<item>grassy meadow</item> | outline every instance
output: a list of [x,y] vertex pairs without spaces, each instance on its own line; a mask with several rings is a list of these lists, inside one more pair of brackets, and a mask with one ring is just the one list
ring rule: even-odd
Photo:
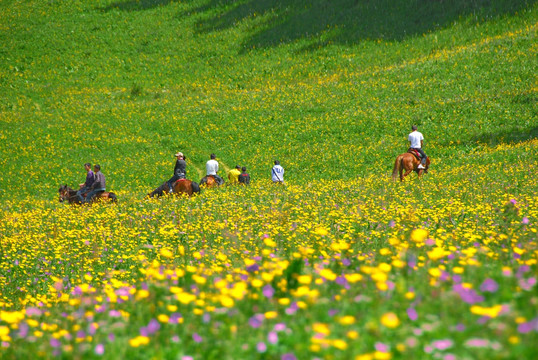
[[[0,1],[0,358],[261,359],[534,359],[538,354],[538,227],[537,2],[529,0],[362,1],[171,0]],[[235,164],[246,166],[253,180],[249,187],[226,186],[203,191],[198,197],[146,200],[145,195],[171,176],[177,150],[187,154],[187,177],[199,182],[210,154],[216,152],[223,178]],[[100,163],[109,189],[117,194],[120,203],[75,207],[57,202],[60,183],[75,187],[84,180],[84,162]],[[411,124],[417,124],[433,166],[420,182],[413,173],[403,184],[390,179],[396,155],[406,152]],[[277,158],[285,169],[285,186],[270,183],[271,165]]]

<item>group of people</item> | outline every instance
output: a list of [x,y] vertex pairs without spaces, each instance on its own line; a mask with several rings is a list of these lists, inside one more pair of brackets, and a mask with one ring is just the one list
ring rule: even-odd
[[[79,190],[75,193],[81,203],[87,203],[91,202],[93,198],[106,191],[106,182],[104,174],[100,171],[101,167],[97,163],[93,168],[93,172],[90,162],[83,165],[86,172],[86,179],[84,183],[79,184]],[[181,179],[186,179],[186,156],[181,152],[175,153],[176,161],[173,176],[166,182],[170,193],[173,193],[174,183]],[[228,172],[228,176],[229,184],[236,184],[249,185],[251,180],[250,176],[247,172],[247,168],[237,165]],[[200,185],[207,183],[207,178],[211,175],[220,186],[225,182],[218,174],[219,164],[215,154],[211,154],[210,159],[206,164],[206,175],[200,180]],[[272,169],[272,180],[276,183],[284,183],[284,170],[277,159]]]
[[238,165],[237,165],[232,169],[228,172],[228,174],[229,184],[233,184],[232,185],[236,184],[249,185],[250,183],[250,175],[246,172],[247,168],[244,166],[242,167]]
[[79,189],[76,194],[76,195],[81,203],[87,203],[91,202],[93,198],[107,190],[106,189],[106,182],[104,174],[100,171],[101,169],[100,165],[96,164],[93,168],[93,171],[90,163],[86,163],[84,167],[87,173],[85,182],[79,185]]
[[[233,185],[237,184],[248,185],[250,184],[251,178],[247,171],[246,166],[237,165],[228,172],[228,176],[229,184]],[[186,178],[186,163],[184,154],[181,152],[177,152],[175,156],[177,160],[174,169],[174,174],[167,182],[167,183],[171,193],[173,190],[173,184],[178,180]],[[213,177],[219,186],[220,185],[224,184],[224,179],[218,175],[219,168],[219,164],[214,153],[212,153],[209,160],[206,163],[206,174],[200,181],[200,185],[206,184],[209,177]],[[272,170],[272,181],[276,183],[284,183],[284,170],[278,160],[275,160]]]
[[[86,163],[84,166],[87,173],[86,181],[78,186],[81,188],[77,191],[77,196],[82,203],[91,201],[96,196],[106,190],[105,177],[100,170],[100,165],[95,164],[92,172],[90,163]],[[423,149],[424,136],[418,130],[417,126],[413,124],[412,131],[408,137],[410,148],[418,151],[421,156],[421,162],[417,167],[424,170],[427,157]],[[173,175],[167,182],[170,192],[173,192],[173,185],[176,181],[186,178],[186,156],[181,152],[175,153],[176,161]],[[213,152],[206,164],[206,175],[200,180],[200,185],[207,183],[208,176],[212,176],[219,185],[223,185],[224,181],[218,174],[219,168],[219,164]],[[228,172],[229,184],[238,184],[249,185],[251,180],[250,176],[247,172],[247,168],[236,165],[233,169]],[[279,161],[275,159],[271,172],[272,182],[281,184],[284,184],[284,170]]]

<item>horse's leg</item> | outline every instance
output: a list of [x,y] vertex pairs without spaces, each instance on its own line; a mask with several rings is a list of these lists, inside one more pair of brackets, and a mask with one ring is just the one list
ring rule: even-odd
[[106,199],[111,202],[116,203],[117,201],[117,196],[112,192],[107,192],[106,195]]
[[151,198],[155,197],[156,194],[157,196],[157,189],[153,190],[151,193],[150,192],[147,196]]
[[401,181],[403,181],[406,176],[407,176],[413,171],[414,167],[414,162],[412,161],[402,161],[402,165],[401,167],[402,171],[405,167],[405,172],[402,177],[402,174],[401,176]]
[[181,186],[181,182],[177,182],[173,184],[173,189],[172,194],[179,195],[182,191]]
[[112,192],[104,192],[101,196],[102,199],[107,199],[105,200],[115,202],[117,198],[116,199],[116,195]]
[[190,184],[186,184],[186,180],[184,180],[180,182],[177,187],[177,193],[180,195],[185,195],[190,196],[192,192],[192,190],[190,190]]
[[417,174],[417,176],[419,179],[421,175],[423,170],[418,168],[418,167],[421,163],[421,161],[420,159],[416,159],[418,160],[413,161],[413,172],[414,170]]
[[191,197],[193,193],[192,184],[192,182],[188,183],[190,184],[186,184],[185,189],[185,191],[189,198],[190,197]]
[[149,197],[157,197],[157,198],[163,195],[164,188],[166,185],[166,183],[164,183],[149,194]]
[[407,176],[413,171],[412,169],[408,169],[403,175],[404,176],[401,178],[403,182],[403,179]]

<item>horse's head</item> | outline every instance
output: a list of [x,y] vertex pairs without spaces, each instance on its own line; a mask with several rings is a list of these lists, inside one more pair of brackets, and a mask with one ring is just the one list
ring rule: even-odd
[[60,186],[59,191],[59,202],[62,202],[69,199],[69,187],[66,185],[62,185],[64,186]]

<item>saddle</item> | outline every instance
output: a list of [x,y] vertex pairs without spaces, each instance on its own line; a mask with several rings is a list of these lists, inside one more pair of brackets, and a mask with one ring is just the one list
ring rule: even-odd
[[415,149],[410,148],[408,151],[408,153],[410,153],[416,157],[419,161],[422,159],[421,154]]
[[177,180],[176,179],[176,183],[183,181],[187,181],[187,179],[186,178],[182,178]]

